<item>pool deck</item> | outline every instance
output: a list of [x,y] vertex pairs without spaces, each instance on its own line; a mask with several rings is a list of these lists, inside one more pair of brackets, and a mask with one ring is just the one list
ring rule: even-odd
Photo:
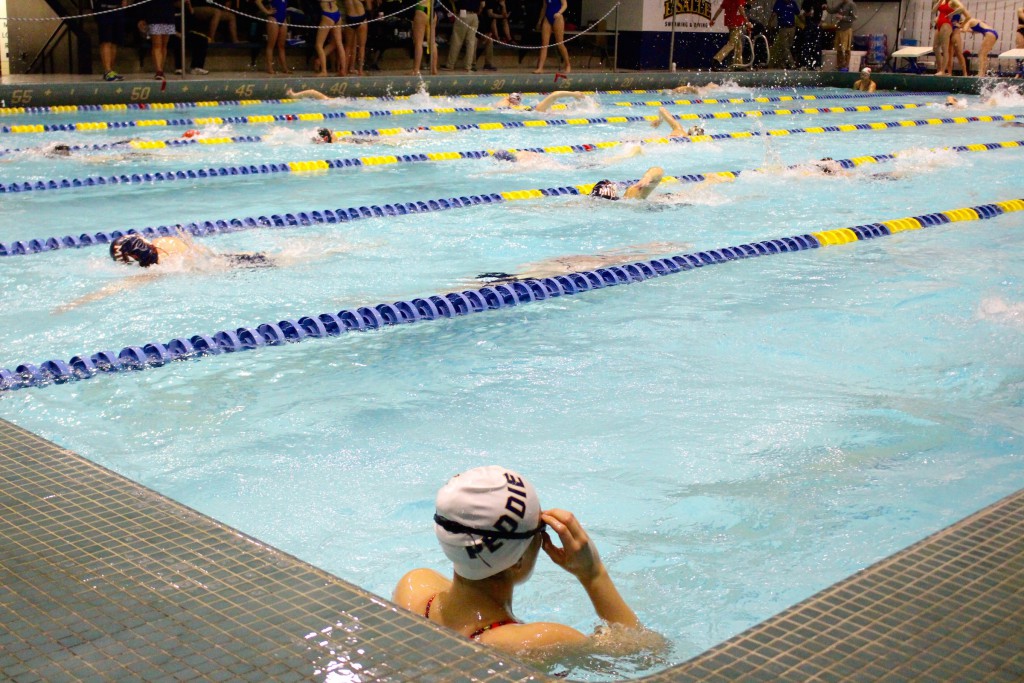
[[[37,681],[363,681],[555,681],[522,663],[458,637],[367,592],[91,462],[7,421],[0,422],[0,679],[26,683]],[[644,681],[1024,681],[1024,493],[1023,489],[690,660]],[[274,78],[244,72],[168,81],[166,91],[149,79],[104,84],[95,77],[9,76],[0,78],[0,94],[7,106],[283,97],[285,87],[344,88],[345,95],[414,92],[420,80],[394,74],[365,79]],[[575,73],[555,87],[575,89],[654,88],[728,78],[744,83],[849,85],[854,74]],[[447,75],[427,79],[432,93],[552,90],[552,74],[507,73],[495,75]],[[968,92],[977,80],[878,74],[882,88]]]
[[[554,681],[518,661],[465,640],[344,581],[175,502],[6,421],[0,422],[0,679],[23,683],[38,681],[297,681],[316,680],[365,681]],[[643,680],[652,681],[1024,681],[1024,489],[829,588],[691,660]]]

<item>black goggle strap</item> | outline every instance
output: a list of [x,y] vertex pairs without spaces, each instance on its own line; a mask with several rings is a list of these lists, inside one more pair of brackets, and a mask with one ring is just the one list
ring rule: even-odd
[[493,538],[516,540],[529,539],[544,529],[547,525],[541,521],[539,526],[533,530],[521,532],[500,531],[495,529],[476,529],[448,519],[440,515],[435,513],[434,518],[434,522],[450,533],[460,533]]

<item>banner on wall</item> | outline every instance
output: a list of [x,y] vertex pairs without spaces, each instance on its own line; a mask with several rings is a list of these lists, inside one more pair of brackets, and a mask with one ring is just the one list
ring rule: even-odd
[[721,16],[714,27],[709,26],[711,16],[722,0],[644,0],[643,31],[672,31],[674,22],[676,32],[725,32]]

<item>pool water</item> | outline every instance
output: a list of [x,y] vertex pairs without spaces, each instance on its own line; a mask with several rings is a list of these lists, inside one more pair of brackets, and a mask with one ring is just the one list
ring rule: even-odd
[[[449,571],[432,531],[433,494],[450,475],[481,464],[504,464],[532,479],[545,506],[570,508],[589,530],[620,588],[646,625],[669,638],[669,650],[639,657],[562,662],[552,670],[591,681],[640,676],[684,660],[1022,486],[1024,479],[1024,285],[1021,278],[1023,212],[982,221],[960,222],[847,245],[733,262],[639,283],[463,317],[404,325],[0,394],[0,415],[207,514],[387,598],[403,571],[419,565]],[[666,183],[645,203],[558,196],[419,215],[230,233],[201,240],[214,251],[261,251],[279,256],[282,268],[172,272],[156,278],[111,262],[104,246],[0,258],[0,368],[58,358],[478,286],[475,276],[561,256],[611,252],[669,255],[1022,198],[1021,148],[959,153],[942,146],[1024,140],[1024,130],[991,122],[644,145],[640,156],[614,159],[654,132],[644,123],[412,133],[368,145],[313,146],[308,141],[316,122],[217,127],[217,135],[262,135],[270,141],[154,150],[150,156],[89,160],[89,153],[56,160],[33,150],[0,156],[0,182],[383,154],[620,142],[615,148],[509,164],[487,159],[384,165],[299,175],[281,174],[0,195],[5,217],[0,241],[577,184],[638,177],[653,164],[673,175],[743,170],[733,183]],[[942,108],[705,120],[708,133],[1024,112],[1024,97],[1003,91],[994,107],[967,97],[967,108],[952,114]],[[564,572],[542,561],[533,580],[516,594],[519,619],[562,621],[589,632],[597,621],[583,593]],[[536,113],[484,112],[362,120],[335,130],[541,119]],[[7,148],[119,139],[124,131],[3,135]],[[546,118],[654,113],[650,107],[625,110],[613,102],[650,96],[602,94]],[[900,159],[827,175],[785,165],[898,152]],[[371,108],[355,100],[237,108],[241,114]],[[773,104],[670,106],[675,113],[782,108]],[[887,97],[883,94],[850,103],[932,104],[944,96]],[[149,118],[152,112],[91,112],[94,120]],[[173,139],[181,128],[145,129],[147,139]],[[106,288],[110,295],[63,311],[65,305]],[[79,113],[33,117],[45,122],[88,120]],[[420,96],[416,106],[448,106],[459,101]],[[780,91],[737,89],[730,96],[778,95]]]

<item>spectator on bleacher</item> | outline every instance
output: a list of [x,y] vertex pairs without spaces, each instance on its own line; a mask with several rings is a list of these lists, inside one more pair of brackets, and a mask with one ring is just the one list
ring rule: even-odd
[[474,68],[476,53],[477,33],[479,26],[480,11],[482,4],[481,0],[456,0],[456,13],[446,65],[442,69],[449,71],[453,71],[463,46],[465,46],[465,70],[470,73]]
[[561,70],[567,74],[571,72],[571,65],[569,55],[565,45],[564,30],[565,25],[564,14],[567,8],[567,0],[544,0],[537,24],[537,30],[541,32],[541,44],[537,69],[532,73],[543,73],[547,56],[548,47],[553,34],[561,60]]
[[776,30],[775,38],[772,46],[769,67],[788,69],[797,67],[792,55],[792,50],[795,37],[795,29],[796,16],[799,10],[796,0],[775,0],[770,21],[774,23]]
[[214,12],[210,20],[208,36],[210,42],[216,42],[216,35],[221,21],[224,21],[228,27],[228,33],[230,42],[236,44],[240,42],[238,34],[236,13],[231,10],[236,8],[236,0],[223,0],[219,3],[229,9],[214,8]]
[[1015,49],[1024,49],[1024,7],[1017,9],[1017,30],[1015,36]]
[[361,76],[363,75],[368,28],[369,11],[371,7],[371,0],[345,0],[346,13],[345,40],[349,47],[347,66],[347,72]]
[[320,0],[321,16],[318,26],[314,44],[317,57],[316,63],[318,67],[316,75],[327,76],[328,62],[327,54],[324,48],[324,44],[327,38],[331,38],[331,46],[338,56],[338,76],[347,76],[346,63],[346,54],[342,39],[342,16],[336,0]]
[[117,47],[124,42],[125,9],[128,4],[127,0],[94,0],[93,10],[97,13],[95,17],[98,29],[99,49],[104,81],[120,81],[124,78],[114,69]]
[[[288,6],[287,0],[269,0],[269,5],[265,4],[265,0],[254,0],[261,14],[265,15],[267,41],[265,50],[266,72],[272,75],[276,73],[288,73],[286,57],[286,47],[288,18],[287,14]],[[278,57],[278,64],[275,70],[274,57],[275,51]]]
[[424,40],[425,36],[427,41],[431,75],[438,75],[438,56],[436,38],[436,34],[438,3],[434,0],[419,0],[413,12],[412,42],[413,46],[413,69],[410,75],[420,75]]
[[[998,32],[989,24],[979,19],[969,17],[962,27],[962,31],[970,31],[975,34],[982,36],[982,40],[981,45],[978,49],[979,65],[977,76],[982,77],[987,76],[987,69],[988,55],[998,39]],[[966,68],[964,74],[968,75]]]
[[836,53],[837,71],[849,71],[852,43],[853,23],[856,18],[856,6],[853,0],[841,0],[835,8],[828,8],[828,12],[834,17],[836,24],[834,47]]

